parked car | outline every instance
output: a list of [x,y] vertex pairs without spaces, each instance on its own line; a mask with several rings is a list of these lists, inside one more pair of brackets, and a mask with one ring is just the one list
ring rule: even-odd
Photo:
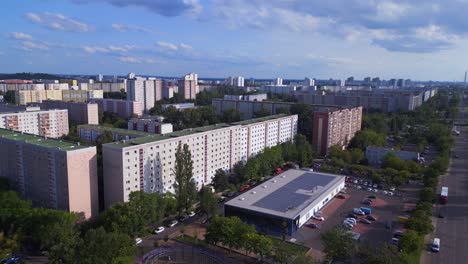
[[310,223],[306,224],[307,227],[317,229],[315,228],[319,228],[319,225],[315,223]]
[[166,229],[162,226],[159,227],[153,231],[155,232],[153,233],[157,234],[162,232]]
[[395,191],[395,187],[391,187],[390,190],[390,191],[394,192]]
[[373,189],[369,187],[368,189],[367,187],[367,191],[373,191]]
[[360,220],[361,223],[367,224],[371,224],[371,221],[368,220],[363,218],[363,219]]
[[376,193],[378,193],[378,189],[374,189],[372,190]]
[[168,223],[168,227],[173,227],[178,224],[178,221],[177,220],[173,220]]
[[228,197],[233,197],[235,194],[235,192],[231,192],[233,191],[229,192],[225,195]]
[[365,215],[365,213],[359,208],[354,208],[353,211],[354,214],[361,215]]
[[399,245],[399,239],[394,237],[395,238],[392,238],[391,244],[398,245]]
[[347,218],[344,220],[352,223],[355,225],[357,224],[357,220],[354,218]]
[[141,243],[142,243],[143,240],[140,238],[135,238],[135,244],[137,245]]
[[187,214],[189,215],[187,216],[192,217],[196,215],[196,213],[192,211]]
[[367,205],[368,205],[368,206],[372,204],[372,202],[368,200],[364,200],[363,202],[362,200],[362,204]]
[[225,201],[226,198],[223,196],[222,196],[218,198],[218,202],[222,202],[221,203]]
[[324,221],[325,220],[324,217],[317,215],[312,215],[312,218],[319,221]]
[[368,186],[368,183],[366,182],[365,181],[363,185],[365,186]]
[[370,215],[367,215],[366,218],[367,219],[371,221],[376,221],[377,220],[374,216]]
[[393,237],[398,238],[403,236],[404,235],[404,231],[400,230],[396,230],[395,232],[394,230]]
[[370,209],[372,208],[364,207],[359,208],[362,209],[360,210],[366,214],[364,215],[370,215],[372,210]]
[[431,250],[434,252],[439,252],[440,248],[440,239],[438,238],[434,238],[434,239],[431,246]]
[[355,223],[347,220],[345,220],[344,219],[343,224],[351,225],[353,228],[356,224]]
[[344,228],[347,229],[351,230],[354,226],[351,224],[347,222],[344,222],[343,225]]
[[352,218],[356,219],[359,217],[356,215],[357,214],[351,213],[347,215],[348,218]]
[[357,189],[362,189],[362,187],[361,186],[357,186]]
[[369,195],[368,198],[371,199],[375,199],[378,197],[375,195]]
[[240,187],[239,191],[242,192],[243,192],[249,189],[250,187],[250,185],[246,184],[248,185],[245,185],[241,187]]
[[183,215],[178,218],[180,222],[183,222],[187,220],[188,218],[188,216],[187,215]]
[[346,197],[342,194],[340,194],[336,196],[337,198],[341,199],[345,199]]
[[378,186],[379,185],[375,184],[371,187],[376,188],[378,188]]

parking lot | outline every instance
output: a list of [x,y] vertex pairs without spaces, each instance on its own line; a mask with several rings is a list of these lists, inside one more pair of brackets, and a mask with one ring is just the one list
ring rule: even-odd
[[[360,216],[352,231],[360,234],[360,241],[368,241],[374,243],[390,242],[393,234],[393,230],[401,228],[402,224],[395,220],[402,214],[403,204],[403,199],[401,196],[385,194],[379,189],[377,193],[373,191],[372,192],[362,189],[357,189],[354,183],[346,189],[345,199],[334,198],[321,211],[321,215],[325,218],[324,222],[311,219],[308,223],[315,223],[319,225],[318,229],[311,228],[304,225],[291,238],[296,239],[296,243],[303,244],[312,248],[312,254],[318,257],[322,256],[323,245],[320,239],[320,234],[337,225],[341,225],[354,208],[363,207],[371,208],[373,216],[378,219],[367,225],[358,221],[366,216]],[[371,195],[377,195],[370,206],[362,204],[362,201]],[[387,228],[387,222],[391,222],[392,228]]]

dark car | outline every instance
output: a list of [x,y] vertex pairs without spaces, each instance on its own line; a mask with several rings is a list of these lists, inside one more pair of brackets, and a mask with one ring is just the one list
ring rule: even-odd
[[315,223],[310,223],[306,224],[307,227],[317,229],[315,228],[319,228],[319,225]]
[[359,217],[355,214],[351,213],[350,214],[349,213],[347,217],[349,218],[353,218],[356,219]]
[[228,197],[232,197],[235,196],[235,192],[229,192],[225,195]]
[[370,215],[369,215],[365,218],[368,220],[372,221],[376,221],[377,220],[374,216]]
[[181,222],[183,222],[187,220],[188,218],[188,216],[184,215],[181,216],[177,219]]
[[370,221],[366,219],[361,219],[360,222],[366,224],[371,224],[371,221]]
[[367,197],[370,199],[375,199],[378,197],[375,195],[371,195]]
[[342,194],[340,194],[336,196],[337,198],[341,199],[345,199],[346,197]]
[[366,205],[370,205],[373,203],[371,201],[365,200],[361,203],[363,204]]

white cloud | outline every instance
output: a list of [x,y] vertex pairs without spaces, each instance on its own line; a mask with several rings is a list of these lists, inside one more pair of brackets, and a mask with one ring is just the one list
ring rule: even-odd
[[62,14],[54,13],[43,13],[39,14],[33,13],[26,13],[25,15],[27,19],[36,24],[38,24],[50,29],[55,30],[61,31],[80,32],[87,32],[91,31],[91,27],[87,24],[78,20],[67,17]]
[[31,40],[34,38],[30,35],[22,32],[12,32],[11,35],[12,38],[19,40]]
[[22,44],[22,49],[27,51],[31,51],[35,49],[40,50],[47,50],[50,48],[44,43],[42,43],[30,41],[23,41]]
[[389,22],[398,21],[402,16],[406,15],[409,10],[411,6],[407,4],[401,3],[397,3],[390,1],[378,1],[377,5],[376,6],[376,12],[375,17],[373,17],[374,20],[379,21],[391,21]]
[[178,46],[183,50],[189,51],[193,50],[193,47],[187,44],[182,43]]
[[144,27],[133,25],[127,25],[114,23],[111,26],[113,29],[119,32],[127,32],[131,31],[138,32],[147,33],[151,33],[154,32],[150,29]]
[[180,48],[178,46],[172,43],[160,41],[156,43],[158,47],[159,47],[165,50],[172,51],[176,51]]
[[351,58],[343,57],[326,56],[322,55],[316,56],[318,55],[312,54],[307,54],[306,56],[307,58],[331,65],[350,64],[357,64],[357,60]]
[[137,47],[133,45],[129,45],[119,46],[110,45],[105,47],[99,46],[84,46],[82,47],[85,52],[93,54],[97,52],[104,53],[108,53],[112,52],[119,53],[126,53],[136,48]]
[[121,56],[120,58],[119,56],[119,61],[126,63],[131,63],[140,64],[144,63],[148,64],[152,64],[156,62],[154,59],[150,58],[144,58],[129,56]]

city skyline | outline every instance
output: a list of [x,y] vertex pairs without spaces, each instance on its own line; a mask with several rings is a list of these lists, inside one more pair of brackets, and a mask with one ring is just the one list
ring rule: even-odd
[[26,0],[20,5],[15,1],[5,1],[3,5],[7,11],[2,18],[2,30],[0,46],[0,72],[45,72],[61,74],[89,74],[122,75],[130,72],[162,76],[181,76],[192,71],[204,77],[243,76],[247,78],[271,78],[300,79],[305,76],[319,79],[376,76],[387,79],[398,77],[422,80],[462,81],[467,64],[462,60],[468,53],[464,47],[468,42],[463,14],[468,10],[468,2],[459,0],[447,1],[442,5],[435,1],[328,1],[324,3],[310,3],[306,1],[229,1],[177,0],[173,1],[87,0],[50,1]]

